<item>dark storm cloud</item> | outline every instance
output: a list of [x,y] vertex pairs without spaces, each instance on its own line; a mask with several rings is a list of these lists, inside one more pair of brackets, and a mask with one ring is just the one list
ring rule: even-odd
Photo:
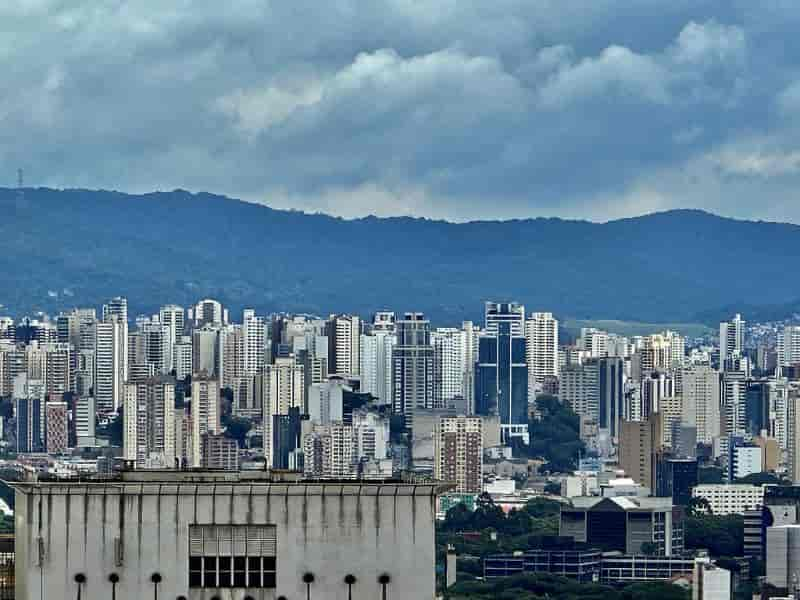
[[4,34],[0,40],[0,158],[10,181],[17,166],[25,166],[30,185],[103,187],[134,191],[180,187],[224,193],[274,205],[353,216],[365,214],[412,214],[456,219],[556,215],[602,219],[679,206],[700,207],[735,216],[800,221],[793,195],[800,178],[800,43],[796,34],[800,13],[794,1],[740,2],[629,0],[501,0],[494,2],[463,0],[333,2],[240,0],[205,2],[11,0],[0,5]]

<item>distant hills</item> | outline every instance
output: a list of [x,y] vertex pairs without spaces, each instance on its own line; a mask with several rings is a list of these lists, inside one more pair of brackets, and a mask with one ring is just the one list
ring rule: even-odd
[[538,219],[456,224],[422,219],[369,217],[356,220],[274,209],[219,196],[178,191],[133,195],[104,191],[38,189],[0,189],[1,313],[19,316],[41,310],[52,313],[71,306],[97,305],[117,293],[129,297],[133,314],[148,313],[167,301],[188,305],[207,295],[223,301],[235,314],[246,305],[262,312],[283,311],[319,313],[352,311],[367,315],[378,309],[423,310],[439,324],[456,323],[466,318],[480,319],[484,299],[515,299],[531,310],[548,310],[577,319],[598,318],[650,322],[715,322],[738,307],[750,321],[761,313],[776,318],[800,311],[800,291],[794,271],[800,260],[800,226],[733,220],[694,210],[676,210],[601,224],[557,219]]

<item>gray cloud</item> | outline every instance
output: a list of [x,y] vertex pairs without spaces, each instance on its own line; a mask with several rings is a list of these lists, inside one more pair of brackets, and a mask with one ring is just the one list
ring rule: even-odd
[[800,72],[799,7],[787,0],[760,5],[738,1],[582,0],[433,0],[423,3],[410,0],[265,2],[257,0],[187,2],[64,0],[10,0],[0,5],[0,20],[8,34],[0,38],[0,159],[11,182],[16,165],[25,167],[29,184],[145,191],[178,187],[224,193],[271,205],[352,216],[407,214],[462,220],[550,215],[603,219],[674,207],[702,207],[729,215],[800,221],[800,209],[792,199],[800,176]]

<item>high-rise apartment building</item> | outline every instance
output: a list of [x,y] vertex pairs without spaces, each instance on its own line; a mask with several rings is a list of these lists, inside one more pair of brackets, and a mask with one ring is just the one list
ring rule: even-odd
[[79,324],[79,344],[75,350],[94,350],[95,338],[95,325],[98,322],[95,309],[75,309]]
[[681,366],[685,353],[685,339],[674,331],[668,331],[661,333],[642,337],[632,357],[632,373],[635,380],[644,380],[652,373],[656,371],[666,371]]
[[247,309],[243,312],[242,335],[242,349],[240,375],[253,376],[262,370],[266,363],[267,333],[267,326],[264,318],[255,315],[255,312],[251,309]]
[[377,399],[379,404],[390,404],[392,400],[392,352],[397,340],[396,335],[385,329],[374,329],[370,335],[361,335],[361,356],[360,360],[361,390],[372,395]]
[[321,383],[313,384],[308,391],[308,400],[307,411],[311,424],[328,424],[332,422],[341,422],[352,423],[352,411],[363,403],[364,395],[356,390],[357,381],[337,376],[333,376]]
[[623,419],[625,400],[625,366],[622,358],[609,356],[597,359],[598,399],[598,427],[608,433],[614,439],[618,438],[620,431],[620,424]]
[[599,421],[600,415],[600,366],[598,360],[590,360],[583,364],[566,366],[561,372],[559,387],[559,395],[561,402],[567,406],[578,415],[584,419]]
[[136,332],[129,335],[128,352],[128,360],[129,366],[134,365],[151,365],[153,370],[157,374],[168,375],[172,369],[172,345],[170,341],[171,328],[156,320],[147,320],[141,322]]
[[723,428],[722,434],[729,436],[745,434],[747,427],[747,377],[741,371],[730,371],[722,373],[721,390],[721,424]]
[[263,373],[262,385],[263,411],[263,432],[264,454],[268,466],[272,466],[274,462],[273,435],[274,419],[282,415],[288,415],[291,408],[298,408],[305,414],[304,398],[305,391],[303,366],[297,363],[293,357],[275,358],[275,363],[265,366]]
[[457,399],[463,401],[464,395],[463,385],[464,381],[466,350],[466,337],[463,331],[457,328],[437,328],[431,332],[431,344],[434,350],[434,405],[438,408],[444,408],[450,405]]
[[[216,375],[222,378],[222,372],[217,370],[217,354],[218,334],[221,338],[223,332],[211,326],[205,326],[192,331],[192,371],[196,373],[204,372]],[[223,387],[228,387],[225,383],[223,380]]]
[[777,335],[777,356],[778,364],[782,367],[788,367],[794,365],[800,364],[800,326],[792,325],[788,325]]
[[185,312],[182,306],[170,304],[161,307],[159,311],[159,321],[169,328],[169,341],[171,349],[175,345],[179,338],[184,334],[185,322]]
[[41,412],[44,405],[44,400],[38,397],[30,397],[26,398],[15,398],[15,409],[17,449],[17,453],[24,453],[41,452],[44,448],[43,439],[44,435],[43,422],[41,418]]
[[14,389],[14,382],[17,376],[21,374],[28,375],[27,367],[26,352],[24,348],[17,347],[13,342],[2,342],[0,345],[0,394],[4,397],[11,395]]
[[325,333],[328,339],[328,347],[329,373],[333,375],[358,375],[360,371],[360,361],[361,321],[360,317],[353,315],[332,315],[327,322]]
[[397,344],[394,348],[392,357],[393,367],[393,409],[395,413],[405,417],[407,428],[412,429],[415,409],[430,409],[434,407],[434,351],[430,341],[430,323],[422,313],[405,313],[404,317],[397,321]]
[[356,447],[355,432],[353,426],[336,423],[324,425],[313,425],[303,437],[304,471],[306,477],[317,479],[344,479],[353,477],[356,468],[354,451]]
[[619,465],[626,475],[641,485],[647,487],[653,492],[656,488],[657,465],[658,455],[662,448],[661,430],[662,431],[661,417],[660,413],[652,413],[645,421],[622,421],[619,448]]
[[675,381],[671,373],[660,371],[653,371],[642,377],[641,383],[641,401],[642,405],[641,414],[641,418],[644,419],[652,413],[659,412],[662,398],[670,398],[675,396]]
[[[173,368],[177,379],[182,380],[193,373],[193,349],[192,338],[189,336],[180,336],[173,347]],[[214,374],[213,371],[208,374]]]
[[525,443],[529,443],[528,426],[528,377],[524,331],[524,309],[516,303],[486,303],[487,333],[479,337],[479,351],[475,381],[475,407],[477,415],[496,416],[500,418],[502,442],[508,443],[511,438],[521,438]]
[[220,378],[222,387],[234,388],[234,382],[245,375],[244,370],[244,338],[242,324],[230,324],[219,329],[216,351],[216,363],[215,370]]
[[54,344],[45,344],[42,349],[45,354],[45,377],[47,393],[52,400],[58,400],[67,392],[74,391],[75,373],[75,364],[73,360],[73,350],[69,343],[56,343]]
[[97,410],[104,413],[115,412],[123,402],[124,391],[123,387],[128,373],[128,365],[127,322],[112,313],[107,320],[95,324],[95,359],[94,390],[97,403]]
[[197,375],[192,378],[191,389],[191,418],[192,432],[191,437],[192,443],[191,466],[196,467],[202,466],[203,448],[203,439],[207,434],[212,435],[220,433],[221,429],[220,417],[221,417],[219,380],[211,377],[201,375]]
[[528,399],[535,398],[537,388],[540,388],[548,377],[557,377],[559,373],[558,340],[559,324],[550,312],[533,312],[525,323],[526,349],[526,358],[528,366],[529,386]]
[[102,312],[103,321],[110,321],[114,316],[118,320],[127,324],[128,322],[128,316],[127,299],[123,297],[114,297],[107,304],[103,305]]
[[719,335],[720,341],[720,370],[724,370],[726,361],[742,356],[744,347],[745,322],[742,318],[740,314],[736,314],[734,318],[730,321],[720,323]]
[[44,346],[48,344],[41,344],[35,340],[30,342],[25,348],[25,371],[29,379],[41,381],[47,386],[47,353]]
[[440,417],[436,430],[434,440],[434,477],[438,480],[456,483],[456,493],[477,494],[482,493],[483,444],[482,421],[481,417]]
[[472,321],[463,321],[461,329],[464,334],[464,363],[465,367],[462,388],[463,389],[466,408],[466,412],[471,415],[475,413],[475,399],[474,395],[475,385],[475,368],[478,352],[479,328],[475,327]]
[[684,425],[696,428],[698,442],[705,444],[711,444],[714,438],[720,436],[720,404],[721,400],[719,375],[708,365],[696,365],[683,370],[682,381],[682,421]]
[[356,448],[355,453],[357,460],[361,461],[376,460],[384,460],[388,458],[389,454],[390,433],[388,417],[367,409],[361,409],[352,412],[352,424],[354,431]]
[[139,383],[125,385],[125,391],[123,437],[124,448],[123,457],[140,469],[154,469],[174,468],[176,464],[175,429],[175,380],[171,377],[161,375]]
[[787,466],[787,474],[794,485],[800,485],[800,396],[793,394],[789,398],[787,404],[787,415],[786,434],[787,442],[786,446]]
[[662,429],[661,434],[662,443],[667,448],[673,449],[673,434],[679,435],[679,429],[681,425],[683,417],[683,400],[682,396],[662,397],[659,403],[659,411],[661,418]]
[[228,310],[224,308],[220,302],[212,299],[204,299],[188,310],[187,316],[189,321],[193,322],[194,326],[198,328],[208,325],[213,325],[220,326],[228,323]]
[[45,448],[45,400],[46,390],[44,381],[29,378],[26,373],[21,373],[14,378],[13,395],[15,406],[15,415],[17,427],[16,435],[17,439],[17,451],[21,453],[42,452]]
[[45,417],[46,426],[45,433],[46,453],[54,455],[63,454],[67,451],[69,439],[68,420],[68,407],[66,402],[47,402],[45,406],[46,418]]
[[76,355],[75,391],[78,396],[88,396],[94,388],[95,364],[95,354],[94,350],[82,350]]
[[236,440],[231,439],[222,434],[215,434],[207,433],[202,436],[201,445],[201,464],[202,468],[207,470],[228,471],[238,471],[239,467],[239,450]]
[[96,407],[95,398],[91,396],[80,396],[74,400],[73,417],[77,447],[94,447],[96,444],[95,431],[95,421]]
[[576,344],[578,348],[588,354],[589,357],[594,358],[602,357],[608,355],[609,335],[607,332],[594,328],[581,328],[581,332]]
[[75,349],[78,349],[80,344],[80,321],[76,310],[66,313],[60,313],[56,318],[56,322],[57,340],[59,343],[72,344]]

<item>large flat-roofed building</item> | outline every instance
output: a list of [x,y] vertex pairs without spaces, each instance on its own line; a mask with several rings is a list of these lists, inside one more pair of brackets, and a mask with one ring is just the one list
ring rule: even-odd
[[800,525],[793,524],[768,527],[766,531],[766,582],[774,587],[787,591],[795,587],[797,580],[797,575],[800,570]]
[[692,490],[692,497],[705,499],[709,504],[710,511],[715,515],[744,514],[746,511],[760,509],[764,502],[765,487],[746,484],[703,484],[695,486]]
[[678,557],[637,555],[624,555],[617,552],[603,553],[598,548],[585,548],[569,550],[546,550],[536,549],[512,555],[495,555],[484,558],[484,577],[489,578],[514,576],[525,573],[547,573],[572,578],[584,583],[600,583],[607,584],[636,583],[669,580],[675,576],[691,574],[694,567],[694,558]]
[[630,555],[652,553],[664,556],[679,554],[683,551],[683,509],[673,506],[671,498],[641,497],[575,497],[567,504],[561,505],[559,535],[573,538],[577,542],[600,548],[606,551],[615,551]]
[[16,498],[16,600],[47,598],[114,598],[121,600],[152,598],[211,600],[341,599],[351,591],[353,599],[394,598],[434,599],[435,592],[434,526],[436,495],[449,488],[433,482],[389,480],[375,482],[302,480],[299,474],[286,472],[132,471],[111,478],[78,482],[15,482]]
[[590,583],[599,581],[602,553],[597,549],[571,550],[559,550],[533,549],[523,553],[516,553],[512,555],[497,555],[486,557],[484,561],[484,574],[486,578],[514,576],[524,573],[547,573],[572,578],[584,583]]

